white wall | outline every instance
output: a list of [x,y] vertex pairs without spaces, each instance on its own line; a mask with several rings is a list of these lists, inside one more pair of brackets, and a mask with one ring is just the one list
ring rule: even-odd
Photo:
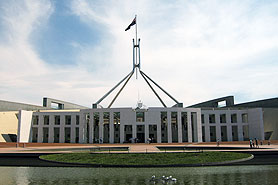
[[252,139],[256,138],[260,140],[264,140],[264,130],[263,117],[263,113],[262,108],[256,108],[254,109],[249,109],[248,112],[249,131],[249,137]]
[[29,111],[21,110],[19,111],[18,128],[18,133],[17,142],[30,142],[31,138],[31,133],[30,135],[31,130],[31,126],[32,120],[33,111]]

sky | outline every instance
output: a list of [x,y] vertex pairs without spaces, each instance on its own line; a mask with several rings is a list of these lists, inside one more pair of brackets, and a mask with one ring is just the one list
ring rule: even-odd
[[[141,70],[155,81],[177,100],[187,106],[220,97],[233,95],[237,103],[277,97],[278,87],[278,1],[243,0],[186,0],[137,0],[87,0],[0,0],[0,99],[2,100],[41,105],[43,96],[62,100],[90,107],[132,70],[132,40],[135,36],[135,25],[129,31],[124,31],[137,14],[138,36],[141,40],[140,48],[141,52]],[[162,106],[159,101],[144,81],[140,75],[137,80],[134,75],[112,107],[135,107],[139,99],[148,107]],[[176,104],[156,88],[158,93],[169,107]],[[107,107],[115,95],[117,90],[101,102],[102,107]]]

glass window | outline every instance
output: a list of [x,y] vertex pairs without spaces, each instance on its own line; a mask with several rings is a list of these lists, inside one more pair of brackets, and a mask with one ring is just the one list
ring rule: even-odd
[[232,114],[231,117],[231,123],[237,123],[237,114]]
[[33,125],[38,125],[39,121],[39,116],[33,116]]
[[215,123],[215,114],[210,114],[209,117],[209,123]]
[[120,124],[120,112],[115,112],[113,113],[114,115],[114,124]]
[[249,114],[246,113],[242,114],[242,123],[248,123],[248,115]]
[[66,115],[65,118],[65,124],[67,125],[71,125],[71,116],[70,115]]
[[144,122],[145,121],[144,116],[144,112],[136,112],[136,122]]
[[55,125],[60,125],[60,116],[56,115],[54,116],[55,120]]
[[226,114],[220,114],[220,123],[226,123]]
[[110,122],[110,113],[108,112],[104,112],[103,115],[103,124],[109,124]]
[[44,125],[49,125],[49,116],[48,115],[44,115]]
[[76,125],[79,125],[80,121],[80,119],[79,115],[76,115]]

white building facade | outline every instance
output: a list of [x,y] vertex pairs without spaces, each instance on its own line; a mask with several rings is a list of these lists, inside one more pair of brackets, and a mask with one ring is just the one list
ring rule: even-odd
[[256,138],[262,140],[264,139],[264,132],[263,113],[262,108],[244,109],[231,109],[202,109],[201,121],[202,123],[202,140],[205,142],[214,142],[218,140],[221,141],[242,141]]
[[172,108],[150,108],[146,109],[118,108],[104,108],[86,109],[71,111],[64,110],[60,111],[54,111],[48,110],[35,112],[29,111],[20,111],[19,115],[18,138],[18,142],[58,143],[123,143],[134,142],[145,143],[149,142],[160,143],[206,142],[223,141],[239,141],[248,140],[253,138],[264,139],[263,116],[263,112],[261,108],[249,109],[214,109],[184,108],[174,107]]

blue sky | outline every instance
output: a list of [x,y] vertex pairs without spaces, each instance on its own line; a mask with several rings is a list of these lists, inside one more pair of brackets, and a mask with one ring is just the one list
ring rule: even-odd
[[[189,105],[215,98],[234,94],[237,103],[267,98],[277,97],[278,87],[277,73],[278,69],[278,1],[240,0],[229,1],[217,0],[191,1],[127,0],[112,1],[74,0],[40,0],[14,0],[8,1],[0,0],[0,99],[42,105],[42,97],[50,97],[89,106],[95,102],[114,85],[132,70],[132,39],[134,35],[134,26],[127,32],[123,31],[130,23],[136,13],[138,17],[138,32],[141,39],[141,48],[142,70],[162,86],[172,95],[185,105]],[[145,83],[142,78],[137,79],[133,78],[116,102],[114,106],[134,106],[139,98],[148,106],[160,106],[159,102]],[[174,103],[160,93],[170,107]],[[102,103],[105,107],[112,99],[113,95]]]

